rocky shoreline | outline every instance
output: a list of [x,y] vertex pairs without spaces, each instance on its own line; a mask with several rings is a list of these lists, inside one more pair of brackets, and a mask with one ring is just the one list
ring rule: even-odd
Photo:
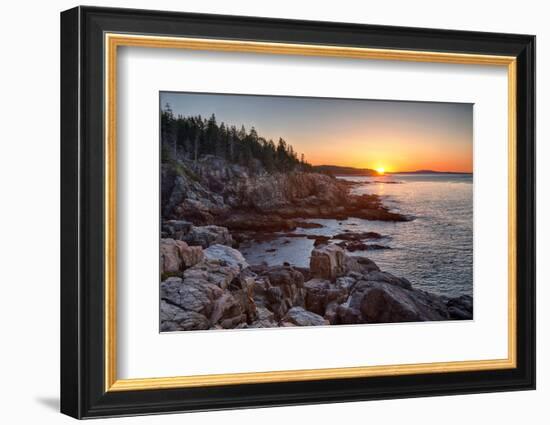
[[164,278],[160,284],[161,308],[161,331],[172,331],[284,327],[428,321],[472,319],[472,298],[468,296],[449,298],[413,288],[408,280],[380,270],[375,263],[364,257],[350,257],[341,247],[331,244],[315,248],[311,256],[310,267],[306,269],[285,265],[268,267],[264,265],[250,266],[239,251],[226,245],[214,244],[205,249],[172,239],[161,239],[161,268]]
[[[374,220],[407,221],[411,218],[389,211],[375,195],[350,195],[351,183],[318,173],[298,172],[267,174],[257,167],[255,171],[206,154],[196,162],[181,160],[162,164],[161,174],[162,224],[160,247],[161,284],[161,331],[167,331],[331,325],[472,319],[472,297],[466,295],[453,298],[436,295],[414,288],[408,280],[380,270],[374,262],[365,257],[350,256],[347,252],[390,248],[379,241],[384,236],[373,232],[347,232],[332,236],[301,235],[293,231],[299,228],[320,227],[314,220],[328,218],[342,220],[352,217]],[[244,241],[268,239],[282,233],[290,238],[304,236],[315,240],[308,268],[300,268],[285,264],[270,266],[263,264],[249,265],[237,247]]]
[[350,195],[350,189],[354,184],[327,175],[309,172],[267,173],[258,166],[259,170],[253,173],[249,169],[210,155],[206,155],[196,162],[183,160],[170,164],[163,164],[161,171],[161,183],[162,215],[164,219],[188,220],[196,225],[217,225],[225,227],[231,231],[258,231],[269,232],[293,230],[307,225],[305,219],[316,218],[331,218],[341,220],[354,217],[372,220],[395,221],[406,221],[411,218],[391,211],[383,205],[379,197],[375,195]]

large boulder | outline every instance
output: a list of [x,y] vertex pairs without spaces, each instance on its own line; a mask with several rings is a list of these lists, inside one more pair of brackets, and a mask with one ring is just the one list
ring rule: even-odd
[[346,274],[348,275],[353,272],[358,273],[361,275],[367,274],[376,271],[380,271],[379,267],[377,266],[375,262],[366,257],[350,256],[346,254],[345,260],[345,264]]
[[192,245],[198,245],[203,248],[207,248],[212,245],[217,244],[232,246],[233,244],[233,239],[227,228],[215,225],[208,225],[206,226],[191,226],[189,230],[183,238],[186,242]]
[[333,282],[338,278],[346,275],[351,272],[355,272],[363,274],[379,270],[378,266],[371,260],[365,257],[348,256],[340,246],[332,244],[315,247],[311,253],[310,264],[310,270],[313,277],[329,280]]
[[404,289],[412,290],[412,286],[410,282],[405,278],[395,276],[390,273],[377,270],[372,270],[367,275],[367,280],[372,281],[383,282],[398,286]]
[[399,284],[390,283],[386,281],[373,281],[363,280],[356,283],[347,301],[339,307],[338,312],[340,323],[383,323],[445,320],[449,319],[447,308],[442,299],[435,295],[423,291],[405,288]]
[[308,311],[301,307],[292,307],[286,314],[281,321],[281,326],[315,326],[330,325],[329,321],[325,319],[321,316],[312,312]]
[[237,273],[249,267],[249,266],[243,255],[237,250],[227,246],[218,244],[216,244],[208,247],[204,252],[205,259],[212,261],[216,261],[220,263],[220,264],[224,264],[236,270]]
[[189,246],[186,242],[167,238],[169,239],[160,239],[160,269],[161,273],[172,274],[179,272],[200,262],[203,258],[203,252],[201,246]]
[[336,245],[325,245],[313,249],[310,259],[310,269],[313,276],[317,278],[326,279],[333,281],[338,277],[342,276],[347,273],[346,260],[346,256],[344,250],[340,247]]

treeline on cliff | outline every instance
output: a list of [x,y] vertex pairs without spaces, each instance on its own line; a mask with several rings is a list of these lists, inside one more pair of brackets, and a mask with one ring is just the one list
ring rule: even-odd
[[162,161],[169,162],[181,157],[195,161],[203,155],[210,154],[250,168],[257,168],[260,163],[267,172],[312,171],[312,166],[305,161],[303,153],[300,157],[290,144],[281,138],[276,143],[259,135],[254,127],[247,131],[243,124],[239,130],[235,125],[229,125],[223,122],[218,123],[214,114],[209,117],[175,115],[168,103],[161,111],[161,127]]

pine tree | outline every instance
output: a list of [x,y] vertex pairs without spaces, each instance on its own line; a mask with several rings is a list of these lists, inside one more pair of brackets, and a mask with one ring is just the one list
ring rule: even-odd
[[302,170],[311,170],[311,166],[306,162],[303,152],[300,158],[294,148],[280,137],[277,144],[260,136],[255,127],[251,127],[248,134],[243,124],[239,131],[234,125],[228,126],[225,122],[218,123],[214,114],[207,119],[203,119],[200,115],[187,117],[179,115],[175,117],[170,105],[166,104],[161,113],[161,130],[162,158],[163,162],[185,157],[197,162],[201,155],[210,154],[225,158],[231,162],[254,168],[258,162],[270,173],[278,171],[283,172],[294,170],[298,167]]

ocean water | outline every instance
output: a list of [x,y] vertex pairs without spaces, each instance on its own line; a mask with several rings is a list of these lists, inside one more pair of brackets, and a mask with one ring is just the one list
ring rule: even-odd
[[[294,233],[333,236],[346,230],[357,232],[375,231],[385,237],[380,240],[366,242],[388,246],[392,249],[357,251],[350,255],[365,256],[375,261],[382,270],[408,279],[417,288],[448,296],[473,295],[473,189],[472,174],[397,174],[377,177],[340,177],[361,183],[351,190],[355,194],[373,193],[381,196],[385,205],[392,210],[413,217],[410,222],[384,222],[351,218],[347,220],[312,219],[307,221],[323,224],[323,228],[307,229],[296,229]],[[251,264],[267,263],[273,265],[285,262],[298,266],[308,267],[313,243],[311,239],[280,236],[266,242],[253,242],[241,246],[240,250]]]

